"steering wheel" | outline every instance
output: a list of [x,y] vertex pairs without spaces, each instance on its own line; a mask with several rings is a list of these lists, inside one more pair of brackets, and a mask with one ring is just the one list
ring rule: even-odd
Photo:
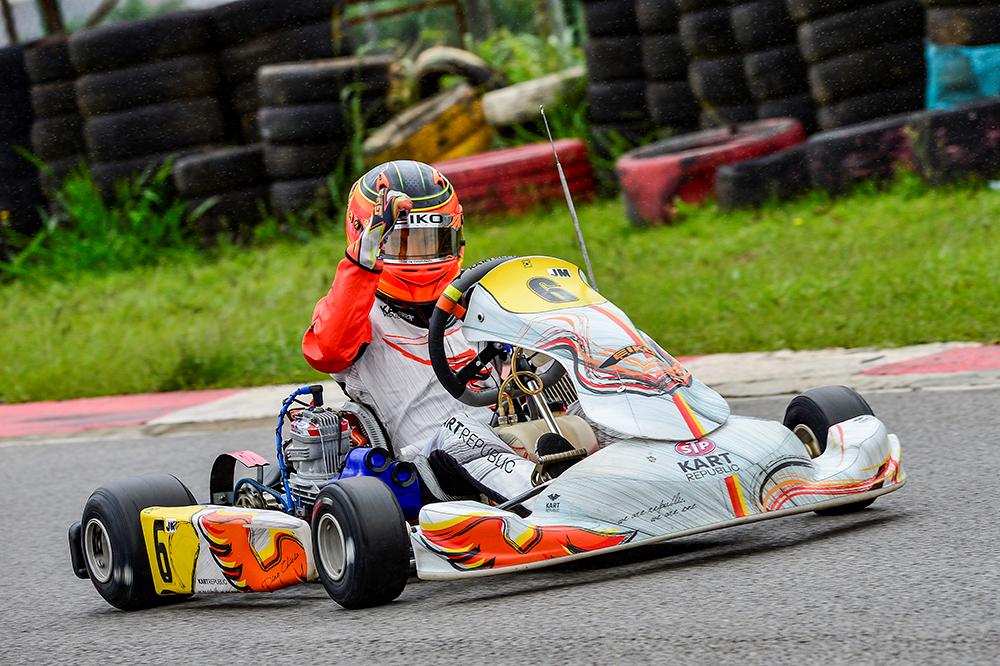
[[[490,342],[477,356],[456,372],[449,363],[444,344],[444,334],[456,319],[464,321],[468,299],[472,291],[482,278],[496,267],[518,257],[502,256],[480,262],[462,272],[451,284],[437,301],[429,322],[428,350],[433,369],[440,383],[453,397],[470,406],[486,406],[496,404],[499,397],[499,387],[475,389],[469,386],[486,375],[488,363],[505,351],[504,344]],[[566,371],[558,361],[553,360],[549,369],[539,376],[544,387],[559,380]],[[524,394],[515,386],[510,389],[510,397],[519,397]]]

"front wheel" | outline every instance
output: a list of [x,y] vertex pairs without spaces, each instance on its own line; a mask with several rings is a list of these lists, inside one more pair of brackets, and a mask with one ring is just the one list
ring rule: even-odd
[[137,610],[185,598],[189,595],[161,597],[156,594],[141,525],[140,512],[149,506],[186,506],[196,504],[196,500],[187,487],[173,475],[157,474],[117,481],[100,487],[94,491],[85,506],[81,523],[81,542],[83,558],[87,572],[96,589],[109,604],[123,610]]
[[[844,386],[828,386],[809,390],[795,397],[787,407],[783,424],[800,439],[812,458],[816,458],[826,450],[828,432],[831,426],[863,415],[873,415],[871,408],[862,396],[854,390]],[[868,499],[857,502],[814,511],[819,515],[840,515],[859,511],[870,505],[875,499]]]
[[383,481],[374,477],[361,476],[338,480],[326,486],[318,495],[312,519],[312,535],[314,556],[319,577],[331,598],[348,610],[388,604],[403,592],[409,572],[409,536],[402,510],[396,497]]

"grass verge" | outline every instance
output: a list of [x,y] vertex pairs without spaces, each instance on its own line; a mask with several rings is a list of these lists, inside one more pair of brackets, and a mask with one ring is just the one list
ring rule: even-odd
[[[945,340],[997,341],[1000,316],[1000,195],[979,183],[928,190],[914,176],[904,176],[885,192],[869,187],[837,200],[816,193],[790,203],[770,205],[761,210],[720,213],[714,204],[681,207],[679,223],[670,227],[634,228],[626,221],[620,201],[599,201],[578,206],[600,290],[667,349],[677,354],[868,346],[895,346]],[[320,377],[302,359],[299,343],[316,300],[326,292],[344,250],[343,233],[329,233],[309,239],[253,249],[224,248],[214,256],[181,255],[155,265],[101,275],[82,273],[62,282],[17,281],[0,286],[0,400],[7,402],[313,380]],[[547,254],[581,262],[572,224],[563,206],[522,216],[467,220],[468,264],[501,254]]]

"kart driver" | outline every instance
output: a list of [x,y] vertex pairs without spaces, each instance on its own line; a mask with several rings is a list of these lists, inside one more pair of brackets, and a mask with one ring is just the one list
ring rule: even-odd
[[[457,401],[441,386],[431,366],[428,351],[428,325],[436,300],[461,270],[464,251],[462,208],[450,182],[439,171],[424,163],[399,159],[374,168],[352,186],[346,217],[348,246],[329,292],[317,304],[303,340],[303,355],[314,369],[332,374],[351,399],[372,409],[383,424],[399,459],[410,460],[421,454],[427,457],[445,492],[454,495],[482,494],[496,502],[506,501],[530,489],[534,464],[516,454],[488,425],[493,415],[489,407],[472,407]],[[466,363],[478,353],[463,336],[459,320],[444,333],[445,350],[453,367]]]

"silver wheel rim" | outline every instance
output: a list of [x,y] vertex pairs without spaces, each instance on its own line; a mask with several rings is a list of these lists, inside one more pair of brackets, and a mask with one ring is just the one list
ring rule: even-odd
[[805,446],[811,458],[816,458],[821,454],[819,442],[812,430],[804,424],[797,424],[794,429],[793,432]]
[[91,518],[85,528],[83,541],[86,563],[91,575],[101,583],[106,583],[111,579],[113,564],[113,558],[110,539],[103,523],[98,518]]
[[344,576],[346,565],[346,544],[343,532],[336,518],[331,513],[325,513],[321,516],[317,530],[317,541],[320,563],[332,580],[338,581]]

